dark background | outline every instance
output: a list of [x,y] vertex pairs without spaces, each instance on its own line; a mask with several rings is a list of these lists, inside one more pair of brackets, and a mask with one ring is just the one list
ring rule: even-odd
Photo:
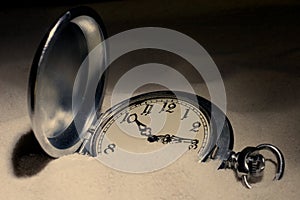
[[[173,29],[181,32],[191,37],[200,43],[209,53],[220,70],[224,82],[227,95],[228,116],[234,128],[235,142],[235,150],[239,150],[248,145],[255,145],[265,142],[274,144],[282,150],[285,156],[287,164],[286,173],[282,181],[267,188],[260,188],[251,193],[241,190],[239,183],[233,181],[231,185],[225,182],[234,180],[231,175],[226,174],[227,180],[221,180],[216,177],[208,181],[201,178],[191,185],[198,184],[207,190],[194,191],[196,195],[201,192],[212,199],[220,198],[233,199],[237,195],[244,199],[299,199],[299,166],[300,142],[299,137],[300,103],[300,6],[299,1],[210,1],[206,0],[198,1],[154,1],[76,1],[44,2],[26,1],[21,3],[12,1],[0,6],[0,128],[0,151],[1,155],[0,168],[2,180],[12,181],[13,187],[17,188],[26,194],[34,190],[33,194],[38,194],[42,186],[43,174],[41,179],[29,179],[31,186],[25,182],[20,182],[12,170],[12,155],[17,144],[24,140],[24,134],[30,132],[30,123],[27,110],[27,87],[29,70],[36,50],[42,38],[49,28],[60,15],[72,7],[80,5],[87,5],[95,9],[103,19],[109,36],[132,28],[148,26],[155,26]],[[132,67],[145,62],[158,62],[168,64],[184,74],[194,85],[199,95],[209,98],[209,94],[200,76],[194,74],[188,63],[174,55],[157,51],[139,51],[117,60],[112,67],[109,79],[108,89],[112,88],[118,77]],[[93,179],[96,183],[84,184],[76,184],[81,188],[96,188],[97,180]],[[18,168],[20,173],[30,167],[30,162],[23,160],[25,165]],[[208,193],[211,187],[224,188],[219,192]],[[5,187],[11,187],[7,184],[0,188],[1,194],[5,193]],[[20,146],[25,151],[28,140]],[[114,184],[106,177],[106,184]],[[39,174],[32,173],[31,176],[39,178]],[[55,182],[57,189],[61,186],[59,182]],[[59,190],[58,194],[66,194],[67,192]],[[59,178],[59,173],[53,173],[54,177]],[[34,157],[36,165],[41,161]],[[71,189],[66,188],[69,194],[73,194]],[[77,181],[85,180],[79,177]],[[52,193],[57,192],[49,188]],[[26,187],[31,188],[27,192]],[[45,176],[46,181],[50,178]]]

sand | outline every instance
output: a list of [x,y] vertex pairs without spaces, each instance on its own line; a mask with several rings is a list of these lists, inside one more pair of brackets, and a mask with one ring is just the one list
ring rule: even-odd
[[[40,148],[33,135],[27,109],[27,90],[28,74],[36,48],[48,27],[68,6],[37,8],[14,8],[0,9],[0,58],[0,155],[0,199],[152,199],[260,199],[299,199],[300,162],[299,157],[300,149],[299,130],[300,109],[299,34],[299,6],[279,6],[280,2],[248,3],[241,5],[230,3],[227,7],[221,3],[211,5],[198,3],[194,5],[175,3],[168,5],[151,1],[142,6],[134,3],[108,2],[89,5],[101,13],[110,35],[132,27],[145,26],[160,26],[173,28],[191,36],[203,45],[210,54],[221,71],[227,94],[228,110],[227,114],[234,128],[235,140],[234,150],[238,151],[248,145],[255,145],[267,142],[278,146],[284,154],[286,161],[286,170],[282,181],[272,182],[274,166],[268,161],[265,181],[257,184],[250,190],[244,188],[231,170],[216,170],[217,166],[215,162],[197,163],[193,153],[188,152],[178,160],[162,170],[144,174],[133,174],[121,172],[107,167],[92,157],[74,154],[55,159],[49,158]],[[206,88],[197,78],[192,76],[191,80],[202,96],[209,98]],[[111,72],[105,97],[110,96],[113,83],[119,75]],[[128,59],[118,61],[126,66],[135,62],[130,55]],[[180,68],[183,61],[175,61],[175,68]]]

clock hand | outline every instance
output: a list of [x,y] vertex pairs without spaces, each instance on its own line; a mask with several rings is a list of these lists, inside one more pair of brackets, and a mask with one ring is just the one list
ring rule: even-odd
[[140,122],[137,118],[138,118],[136,113],[132,113],[134,114],[129,115],[127,119],[128,124],[129,123],[133,123],[134,121],[137,125],[141,135],[145,136],[149,136],[153,135],[151,133],[151,128],[146,126],[146,125]]
[[174,143],[190,143],[189,148],[190,149],[196,149],[198,146],[199,140],[196,139],[184,138],[173,135],[167,134],[163,135],[152,135],[147,138],[148,142],[152,143],[155,142],[159,142],[159,141],[163,143],[163,144]]

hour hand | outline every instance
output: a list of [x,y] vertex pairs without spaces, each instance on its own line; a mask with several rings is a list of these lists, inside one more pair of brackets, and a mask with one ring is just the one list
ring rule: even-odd
[[163,144],[174,143],[190,143],[189,148],[190,149],[196,149],[198,146],[199,140],[196,139],[184,138],[173,135],[167,134],[163,135],[152,135],[147,138],[148,142],[152,143],[155,142],[162,142]]
[[151,128],[150,128],[143,124],[138,121],[136,122],[137,124],[141,135],[147,136],[151,136]]
[[130,123],[131,123],[135,122],[137,125],[141,135],[145,136],[149,136],[153,135],[151,133],[151,128],[146,126],[146,125],[140,122],[137,118],[137,114],[135,113],[132,114],[128,116],[130,117],[127,118],[127,122]]

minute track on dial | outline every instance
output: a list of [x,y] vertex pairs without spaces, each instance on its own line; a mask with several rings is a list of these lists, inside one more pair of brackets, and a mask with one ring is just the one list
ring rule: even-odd
[[[146,171],[151,171],[159,169],[167,165],[167,162],[172,162],[177,159],[185,152],[190,149],[197,149],[195,156],[200,158],[209,153],[215,136],[211,134],[209,117],[204,109],[200,106],[198,101],[188,97],[185,92],[179,92],[176,95],[170,91],[156,91],[158,92],[147,93],[136,96],[118,104],[105,113],[101,125],[96,132],[91,143],[91,148],[94,155],[110,166],[117,166],[113,163],[128,162],[134,163],[138,160],[139,163],[151,163],[153,169],[148,168]],[[166,145],[161,142],[150,143],[146,140],[153,135],[158,136],[164,136],[166,142],[170,137],[170,145]],[[114,152],[110,151],[106,155],[103,150],[107,148],[110,144],[115,144]],[[138,172],[141,173],[145,171],[142,165],[140,169],[135,166],[134,173]],[[133,169],[129,169],[124,166],[119,167],[121,171],[133,172]],[[144,157],[153,153],[153,161]],[[159,160],[163,155],[168,156],[168,159]],[[135,158],[138,154],[140,158]],[[163,162],[157,165],[153,164]]]

